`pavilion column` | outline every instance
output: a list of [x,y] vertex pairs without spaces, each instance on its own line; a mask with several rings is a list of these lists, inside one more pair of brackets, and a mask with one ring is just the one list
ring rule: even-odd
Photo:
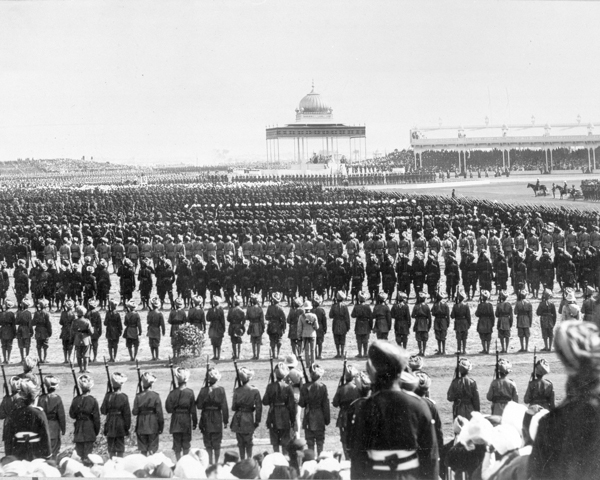
[[420,168],[423,168],[422,156],[422,152],[419,152],[419,160]]
[[550,150],[550,167],[552,171],[554,167],[553,166],[553,161],[552,148],[548,149]]
[[266,150],[267,158],[267,162],[269,162],[269,140],[267,137],[266,142]]
[[590,149],[588,146],[587,150],[588,156],[588,168],[590,172],[592,170],[591,161],[591,156]]
[[595,152],[596,148],[595,145],[592,149],[593,157],[593,169],[596,170],[596,161]]
[[416,170],[417,166],[417,157],[418,153],[415,151],[413,151],[414,155],[414,167]]
[[548,165],[548,152],[546,148],[545,151],[545,159],[546,171],[550,172]]
[[[458,168],[459,174],[462,170],[461,169],[461,153],[459,149],[458,152]],[[416,168],[416,163],[415,166]]]
[[280,155],[279,142],[279,138],[278,136],[276,140],[277,156],[277,160],[279,163],[280,159]]
[[508,168],[510,171],[511,166],[510,157],[510,150],[511,149],[507,150],[507,162]]

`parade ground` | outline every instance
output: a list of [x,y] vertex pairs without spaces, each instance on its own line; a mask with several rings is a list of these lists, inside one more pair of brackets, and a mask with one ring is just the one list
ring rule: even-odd
[[[422,189],[420,185],[368,186],[374,190],[450,196],[454,188],[457,195],[518,203],[548,203],[558,206],[599,209],[600,205],[590,202],[555,199],[551,196],[534,198],[532,190],[526,188],[527,183],[535,182],[537,176],[517,176],[511,178],[455,180],[428,184]],[[423,369],[432,377],[430,397],[436,402],[443,425],[445,438],[452,437],[452,410],[446,396],[456,365],[454,332],[449,330],[446,356],[435,355],[437,346],[432,330]],[[491,353],[487,355],[479,354],[481,347],[476,330],[477,319],[474,314],[478,302],[477,297],[470,302],[472,322],[467,345],[467,356],[473,364],[472,376],[478,383],[482,413],[490,414],[490,403],[485,397],[494,375],[495,356],[494,352],[495,330],[493,336]],[[161,340],[160,361],[152,362],[146,334],[147,311],[139,311],[144,329],[138,357],[142,371],[151,371],[159,378],[154,386],[164,402],[169,392],[171,379],[167,358],[171,353],[168,323],[166,336]],[[519,343],[514,326],[509,353],[505,355],[513,365],[513,372],[510,376],[516,383],[521,403],[532,371],[534,346],[539,350],[543,347],[538,317],[534,314],[529,353],[519,353]],[[69,366],[63,363],[62,345],[58,335],[60,312],[52,312],[51,316],[53,329],[48,357],[49,364],[43,365],[44,374],[54,374],[62,380],[58,390],[68,411],[73,395],[73,380]],[[252,356],[249,337],[245,334],[240,364],[254,370],[255,375],[251,382],[263,395],[270,375],[268,336],[264,334],[260,361],[243,360]],[[330,401],[334,396],[342,370],[343,361],[335,358],[335,348],[330,324],[325,339],[322,364],[325,370],[324,382],[328,388]],[[109,365],[111,372],[118,371],[129,377],[123,389],[133,403],[137,385],[136,363],[130,361],[123,339],[120,345],[117,362]],[[189,386],[197,394],[204,381],[206,357],[213,354],[208,338],[200,357],[182,359],[181,364],[192,368]],[[214,362],[223,375],[221,383],[226,390],[230,408],[235,374],[229,338],[225,336],[221,361]],[[106,390],[106,373],[102,358],[109,355],[104,334],[100,340],[98,359],[89,369],[96,384],[92,392],[100,403]],[[552,368],[548,377],[555,385],[557,403],[563,399],[566,376],[560,362],[554,353],[543,352],[538,358],[544,357]],[[335,425],[338,409],[331,407],[331,422],[327,429],[325,450],[341,450],[338,430]],[[267,412],[265,408],[260,426],[255,433],[256,443],[255,452],[271,450],[265,423]],[[357,353],[353,327],[347,338],[348,362],[364,370],[366,360],[353,358]],[[160,449],[172,456],[171,437],[168,432],[170,417],[165,411],[165,432],[161,435]],[[11,364],[5,367],[7,376],[20,373],[22,369],[15,341]],[[224,449],[237,449],[234,434],[228,428],[224,433]],[[73,422],[69,420],[62,447],[72,447]],[[111,269],[111,298],[118,298],[118,278]],[[284,335],[280,360],[292,351],[286,331]],[[541,182],[551,187],[552,180],[562,183],[564,177],[540,176]],[[566,178],[569,185],[574,184],[579,187],[581,179],[594,177],[573,175]],[[413,333],[409,338],[408,353],[415,354],[418,350]],[[192,446],[202,447],[201,433],[197,429],[193,435]],[[127,444],[128,451],[137,451],[133,432]],[[560,293],[555,288],[553,301],[559,306]],[[514,292],[509,288],[509,302],[514,305],[515,299]],[[327,314],[332,304],[328,298],[323,304]],[[540,300],[530,298],[534,313]],[[167,322],[170,305],[165,303],[164,317]],[[409,301],[411,311],[414,304],[414,291]],[[492,292],[492,304],[497,302],[496,292]],[[445,291],[443,274],[439,289]],[[282,305],[287,315],[289,308],[285,301]],[[35,356],[35,346],[33,341],[31,354]],[[14,300],[14,293],[9,291],[9,299]],[[581,293],[577,292],[578,302],[581,305]],[[134,299],[139,301],[139,292],[135,292]],[[390,341],[394,341],[394,334],[390,331]],[[121,305],[118,310],[124,318]],[[351,312],[353,306],[346,302]]]

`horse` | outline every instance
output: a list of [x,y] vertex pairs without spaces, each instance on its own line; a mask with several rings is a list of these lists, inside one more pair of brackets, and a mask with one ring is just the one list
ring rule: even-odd
[[569,190],[569,198],[570,198],[574,201],[578,199],[584,199],[582,191],[579,189],[578,189],[573,188]]
[[568,188],[562,187],[558,185],[553,185],[552,189],[553,195],[554,197],[555,195],[555,191],[558,190],[560,195],[560,199],[562,200],[564,195],[566,195],[568,192]]
[[547,194],[547,188],[545,185],[541,184],[538,186],[537,184],[529,183],[526,188],[532,188],[534,192],[534,196],[538,196],[538,192],[541,192],[545,197]]

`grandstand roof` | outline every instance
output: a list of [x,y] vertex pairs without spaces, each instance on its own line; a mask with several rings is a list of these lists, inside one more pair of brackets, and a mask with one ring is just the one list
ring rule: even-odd
[[590,125],[593,132],[595,129],[593,124],[566,124],[550,125],[546,124],[534,125],[493,125],[488,126],[484,125],[444,127],[415,127],[411,131],[418,131],[422,134],[420,138],[434,139],[457,138],[460,130],[464,131],[467,138],[492,137],[503,137],[504,128],[506,128],[506,137],[528,137],[543,136],[546,132],[546,126],[550,127],[549,132],[549,136],[575,136],[588,135]]

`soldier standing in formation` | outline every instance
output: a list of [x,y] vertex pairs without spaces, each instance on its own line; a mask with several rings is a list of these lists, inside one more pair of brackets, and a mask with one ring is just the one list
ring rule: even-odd
[[209,460],[211,464],[219,462],[223,431],[227,427],[229,419],[229,413],[227,400],[225,391],[222,386],[216,386],[217,382],[221,379],[221,375],[216,368],[210,367],[207,373],[205,385],[200,391],[196,400],[196,408],[201,411],[199,427],[203,437],[204,446],[209,456]]
[[190,452],[192,432],[197,426],[197,412],[194,392],[186,386],[190,376],[189,370],[185,368],[179,367],[175,371],[175,377],[177,384],[169,394],[165,403],[165,409],[171,416],[170,432],[173,437],[173,447],[177,460],[181,457],[182,453],[185,455]]
[[335,297],[335,301],[331,307],[328,317],[332,319],[332,330],[337,353],[335,358],[343,358],[344,355],[346,338],[347,333],[350,329],[350,316],[347,306],[342,303],[346,298],[345,293],[338,291]]
[[109,354],[109,362],[116,362],[119,341],[123,331],[123,325],[120,313],[116,311],[117,307],[117,303],[112,299],[108,301],[108,307],[105,316],[104,323]]
[[273,373],[275,377],[268,385],[262,400],[262,404],[269,409],[266,422],[274,452],[279,452],[281,448],[284,455],[288,455],[288,446],[291,440],[291,432],[295,430],[296,413],[297,407],[292,387],[285,382],[285,380],[289,373],[289,369],[284,363],[280,362],[275,367]]
[[550,367],[547,361],[542,358],[536,362],[532,378],[529,383],[524,398],[524,403],[531,405],[538,405],[545,409],[552,410],[555,408],[555,397],[553,385],[551,381],[544,378],[550,371]]
[[158,311],[160,301],[157,297],[153,297],[149,300],[148,305],[150,310],[147,316],[147,335],[149,339],[149,344],[152,357],[152,360],[159,360],[159,349],[161,337],[165,335],[165,323],[163,313]]
[[259,426],[262,415],[262,406],[260,394],[257,388],[248,384],[253,377],[255,372],[245,367],[240,367],[238,375],[239,386],[235,389],[232,404],[232,410],[234,413],[231,423],[231,430],[236,433],[236,437],[240,456],[242,460],[246,458],[252,458],[253,440],[253,436],[255,429]]
[[542,294],[542,300],[537,308],[536,313],[540,318],[540,325],[542,333],[542,337],[544,344],[542,351],[551,351],[553,343],[553,330],[555,326],[557,318],[556,306],[550,300],[552,297],[552,291],[546,288]]
[[84,316],[87,312],[85,308],[81,305],[76,307],[75,312],[77,316],[75,320],[73,321],[71,329],[71,335],[73,339],[73,343],[76,353],[77,361],[79,368],[79,373],[89,373],[87,369],[89,361],[89,352],[91,344],[91,337],[93,330],[90,321]]
[[157,452],[159,445],[159,435],[162,434],[164,427],[164,420],[162,404],[159,394],[153,391],[153,385],[157,379],[151,372],[143,372],[141,379],[142,392],[138,393],[135,398],[132,413],[137,417],[135,429],[137,440],[138,448],[143,455],[150,455]]
[[267,308],[265,319],[267,323],[267,333],[269,336],[271,355],[274,358],[278,358],[280,354],[282,336],[286,329],[286,319],[285,314],[279,303],[282,298],[281,292],[273,292],[271,296],[271,304]]
[[[450,324],[450,310],[443,296],[440,292],[436,292],[434,304],[431,310],[431,314],[433,317],[434,321],[433,328],[438,347],[437,355],[446,355],[446,342],[447,334]],[[406,348],[405,343],[402,347]]]
[[107,446],[109,458],[116,456],[122,458],[125,450],[125,437],[129,435],[129,431],[131,426],[131,411],[128,396],[122,392],[122,386],[127,380],[126,376],[117,372],[112,372],[110,380],[110,387],[107,391],[100,409],[101,414],[106,416],[104,427],[104,434],[107,439]]
[[55,462],[61,448],[61,436],[64,436],[66,432],[66,421],[64,405],[60,396],[56,393],[61,379],[52,375],[46,375],[44,378],[45,387],[47,393],[40,396],[38,400],[38,407],[42,409],[46,415],[48,422],[50,436],[51,450],[51,455]]
[[518,402],[518,395],[516,385],[511,379],[506,378],[512,370],[512,365],[507,359],[500,359],[496,367],[497,369],[497,378],[492,381],[487,395],[487,399],[492,402],[492,415],[499,415],[501,416],[507,403],[511,401]]
[[14,340],[16,333],[15,327],[16,321],[15,314],[9,310],[14,306],[10,300],[4,300],[4,306],[0,305],[0,339],[2,343],[2,355],[4,364],[9,364],[10,362],[11,353]]
[[97,400],[90,394],[94,384],[93,378],[86,374],[78,376],[78,383],[81,394],[75,397],[72,402],[69,412],[69,417],[75,420],[74,429],[74,441],[77,454],[82,460],[85,465],[92,465],[87,456],[92,452],[93,446],[97,436],[100,432],[101,421],[99,407]]
[[482,351],[479,353],[490,354],[490,349],[491,337],[494,324],[494,309],[492,305],[489,301],[490,293],[488,290],[480,290],[480,302],[474,315],[478,318],[477,330],[479,334],[482,346]]
[[306,409],[303,424],[307,445],[309,450],[317,449],[317,456],[321,453],[324,445],[325,431],[326,426],[330,424],[330,406],[327,388],[320,380],[326,371],[318,364],[314,363],[309,368],[311,381],[303,385],[300,393],[299,406]]
[[429,331],[432,325],[432,315],[429,306],[425,303],[426,299],[425,294],[421,291],[416,294],[416,302],[412,312],[411,317],[415,319],[413,330],[414,330],[419,350],[418,355],[425,356],[426,348],[429,336]]
[[223,309],[219,306],[219,297],[213,297],[211,300],[211,306],[206,315],[206,320],[209,325],[208,335],[210,339],[213,350],[213,360],[220,360],[222,344],[226,329],[225,318]]
[[476,381],[469,377],[469,373],[472,368],[471,362],[465,358],[460,358],[458,362],[457,371],[447,393],[447,400],[453,403],[453,420],[460,416],[470,420],[472,411],[480,412],[480,399]]
[[398,290],[396,300],[396,304],[392,307],[391,316],[394,321],[394,330],[396,343],[406,349],[410,332],[411,322],[411,313],[407,304],[407,294]]
[[358,351],[357,358],[361,358],[366,357],[368,346],[369,336],[373,327],[373,315],[369,305],[365,304],[366,298],[363,292],[359,291],[357,294],[357,302],[352,311],[351,316],[356,319],[355,322],[355,332]]

